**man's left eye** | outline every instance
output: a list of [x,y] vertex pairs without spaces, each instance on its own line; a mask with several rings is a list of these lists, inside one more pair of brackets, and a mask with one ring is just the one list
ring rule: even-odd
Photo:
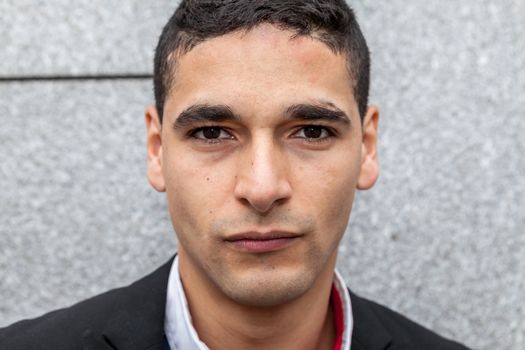
[[310,125],[312,126],[305,126],[300,129],[296,132],[294,133],[293,137],[296,138],[302,138],[312,140],[318,140],[327,138],[334,135],[326,128],[321,126]]

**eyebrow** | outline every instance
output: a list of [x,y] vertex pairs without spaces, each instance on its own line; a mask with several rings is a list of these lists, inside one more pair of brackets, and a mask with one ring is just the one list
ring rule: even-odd
[[189,107],[179,114],[173,124],[173,129],[178,129],[186,127],[194,123],[205,122],[221,122],[229,120],[237,120],[241,119],[227,106],[223,105],[217,105],[197,104]]
[[332,103],[328,102],[329,103],[323,103],[323,105],[313,104],[296,104],[288,107],[286,113],[289,118],[309,121],[322,120],[333,122],[337,122],[349,125],[351,124],[351,120],[347,114]]
[[[230,107],[223,105],[196,104],[189,107],[180,113],[173,124],[173,129],[179,129],[184,128],[194,123],[211,122],[222,122],[230,120],[240,120],[241,118],[232,111]],[[347,114],[332,103],[327,102],[320,104],[296,104],[289,106],[286,110],[286,116],[291,119],[295,119],[309,121],[321,120],[342,123],[347,125],[351,124],[350,119]]]

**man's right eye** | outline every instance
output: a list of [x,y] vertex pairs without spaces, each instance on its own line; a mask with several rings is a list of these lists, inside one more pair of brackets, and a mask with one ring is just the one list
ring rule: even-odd
[[202,127],[197,129],[196,129],[190,133],[190,136],[197,139],[205,141],[214,141],[234,139],[232,135],[221,127]]

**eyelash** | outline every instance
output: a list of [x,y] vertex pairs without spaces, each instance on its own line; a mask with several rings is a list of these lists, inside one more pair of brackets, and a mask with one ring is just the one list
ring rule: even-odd
[[326,135],[321,137],[316,138],[298,137],[293,137],[293,138],[306,140],[307,142],[312,143],[318,143],[325,142],[337,135],[336,134],[334,130],[328,127],[322,125],[311,124],[307,125],[303,125],[297,128],[292,135],[292,136],[297,134],[298,132],[303,131],[304,134],[305,129],[310,128],[320,129],[321,133],[326,133]]
[[[215,144],[219,143],[224,140],[229,140],[234,138],[232,134],[226,129],[224,127],[216,126],[205,126],[207,127],[202,127],[196,128],[192,130],[188,133],[189,137],[191,137],[200,141],[210,144]],[[230,136],[227,138],[213,138],[197,137],[196,134],[200,133],[198,132],[203,132],[210,129],[214,129],[218,130],[220,134],[219,133],[219,137],[221,133],[225,132]]]
[[[335,131],[332,129],[322,125],[309,124],[307,125],[303,125],[296,128],[292,135],[292,138],[305,140],[310,143],[318,143],[325,142],[336,135]],[[219,126],[207,126],[205,127],[200,127],[193,129],[188,132],[188,136],[208,144],[217,144],[225,140],[230,140],[235,138],[226,128]],[[322,137],[316,138],[299,137],[294,136],[301,131],[303,131],[308,128],[321,128],[321,134],[325,133],[326,135]],[[218,130],[220,134],[217,138],[212,138],[198,137],[196,136],[199,132],[210,131],[210,129],[214,129]],[[222,132],[228,133],[229,137],[219,137]]]

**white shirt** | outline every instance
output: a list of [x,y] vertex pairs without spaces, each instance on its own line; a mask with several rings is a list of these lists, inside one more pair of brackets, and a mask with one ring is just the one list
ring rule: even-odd
[[[171,350],[209,350],[209,348],[200,340],[196,331],[193,326],[185,294],[180,277],[179,271],[178,256],[176,256],[171,268],[168,283],[164,330]],[[342,299],[344,318],[344,328],[341,350],[350,350],[353,327],[353,317],[349,293],[339,273],[335,270],[334,285]]]

